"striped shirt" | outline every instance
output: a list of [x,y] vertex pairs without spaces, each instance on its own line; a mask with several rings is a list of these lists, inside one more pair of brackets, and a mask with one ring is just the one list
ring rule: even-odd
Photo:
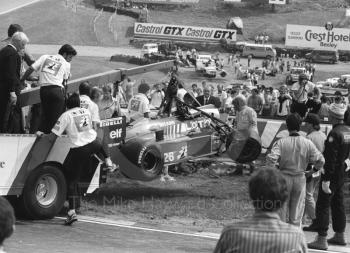
[[302,253],[307,252],[307,246],[304,234],[299,227],[291,225],[281,221],[277,213],[273,213],[257,211],[251,218],[226,227],[223,231],[214,251],[214,253]]

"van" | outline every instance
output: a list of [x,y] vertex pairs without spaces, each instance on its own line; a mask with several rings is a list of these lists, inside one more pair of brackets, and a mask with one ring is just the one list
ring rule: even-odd
[[305,55],[306,60],[310,62],[324,62],[334,64],[339,61],[339,55],[337,51],[330,51],[318,50],[314,50],[309,53]]
[[150,55],[158,53],[158,44],[154,43],[147,43],[149,44],[144,44],[141,50],[141,57],[149,57]]
[[250,55],[254,58],[263,58],[272,59],[276,57],[276,50],[271,46],[273,45],[257,44],[248,44],[248,43],[244,45],[243,48],[241,56],[243,57],[247,57]]

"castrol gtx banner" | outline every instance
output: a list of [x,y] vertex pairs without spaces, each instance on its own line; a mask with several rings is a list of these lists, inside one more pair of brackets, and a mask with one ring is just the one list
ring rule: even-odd
[[184,4],[195,4],[199,2],[199,0],[133,0],[133,3],[137,3],[152,4]]
[[134,30],[134,34],[135,38],[162,39],[183,41],[200,42],[215,42],[219,43],[221,39],[225,39],[231,41],[236,41],[236,30],[218,28],[196,27],[192,26],[172,25],[163,24],[145,23],[135,23]]
[[328,27],[293,25],[288,24],[286,30],[286,36],[285,45],[293,47],[303,47],[316,49],[321,50],[350,50],[350,29],[336,28],[331,27],[333,26]]

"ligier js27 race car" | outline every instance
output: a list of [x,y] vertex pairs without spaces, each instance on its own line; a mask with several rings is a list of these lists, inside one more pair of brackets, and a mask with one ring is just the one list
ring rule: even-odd
[[[226,144],[231,128],[211,114],[201,111],[194,118],[186,119],[175,116],[153,120],[145,119],[138,121],[127,127],[124,117],[105,120],[101,123],[105,140],[108,144],[113,162],[126,177],[136,180],[149,181],[158,177],[165,166],[178,163],[187,159],[217,154],[222,146]],[[0,135],[1,148],[0,157],[1,174],[0,179],[0,194],[7,196],[14,204],[16,209],[21,211],[31,218],[50,218],[55,216],[63,207],[66,197],[66,184],[64,162],[70,148],[68,137],[62,137],[55,139],[50,139],[48,135],[40,138],[33,135]],[[106,172],[100,159],[92,157],[82,161],[86,166],[86,173],[80,181],[85,193],[91,193],[99,187],[101,183],[105,182]],[[251,161],[257,158],[261,150],[259,140],[251,140],[250,147],[242,151],[242,147],[233,148],[229,150],[239,150],[239,152],[232,151],[230,156],[243,162]]]

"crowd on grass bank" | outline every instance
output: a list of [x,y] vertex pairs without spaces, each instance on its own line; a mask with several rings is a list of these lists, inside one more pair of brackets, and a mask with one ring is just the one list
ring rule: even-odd
[[[327,249],[329,244],[346,245],[344,232],[346,225],[343,188],[350,148],[350,112],[348,108],[349,101],[342,97],[341,93],[336,93],[333,101],[322,95],[320,91],[305,74],[300,74],[298,81],[290,87],[284,85],[277,89],[260,86],[256,83],[251,87],[231,87],[225,90],[221,84],[214,87],[204,81],[201,85],[193,84],[190,91],[185,89],[185,85],[176,75],[171,74],[170,82],[159,82],[152,87],[142,79],[137,86],[137,92],[133,93],[137,84],[124,74],[121,81],[95,86],[87,82],[82,82],[79,86],[79,93],[66,94],[65,84],[70,76],[70,63],[77,54],[73,46],[65,44],[53,55],[44,55],[35,60],[24,49],[29,40],[20,25],[10,25],[8,33],[9,41],[0,51],[0,124],[2,133],[23,133],[23,122],[22,111],[17,99],[26,82],[35,80],[40,89],[41,107],[31,107],[32,119],[39,119],[39,123],[30,130],[39,136],[50,135],[56,138],[65,132],[70,140],[72,147],[64,163],[65,173],[67,179],[69,208],[65,225],[70,225],[77,221],[76,211],[80,203],[75,201],[78,194],[78,181],[84,170],[86,158],[93,154],[99,154],[105,161],[106,166],[112,171],[114,169],[109,152],[100,136],[98,125],[101,119],[125,115],[130,121],[152,117],[150,110],[162,108],[171,90],[171,81],[176,79],[175,101],[182,101],[197,107],[211,105],[223,112],[234,114],[236,118],[233,127],[236,140],[240,140],[240,133],[247,129],[257,132],[257,116],[276,116],[285,121],[290,135],[277,141],[267,156],[266,163],[267,169],[261,168],[250,178],[249,193],[256,211],[254,216],[239,223],[225,228],[214,252],[228,252],[235,248],[241,252],[307,252],[307,247],[318,249]],[[6,202],[0,197],[0,244],[12,234],[14,224],[13,211]],[[303,230],[318,232],[317,240],[307,245],[301,227],[304,214],[313,222]],[[321,119],[326,120],[334,127],[326,137],[320,130]],[[330,208],[332,212],[334,236],[327,241]],[[176,114],[177,104],[169,100],[169,114]],[[303,137],[299,133],[303,121],[307,127],[307,137]],[[34,71],[38,72],[38,77],[31,77]],[[318,189],[318,197],[315,202],[314,194]],[[29,67],[24,70],[24,60]]]

